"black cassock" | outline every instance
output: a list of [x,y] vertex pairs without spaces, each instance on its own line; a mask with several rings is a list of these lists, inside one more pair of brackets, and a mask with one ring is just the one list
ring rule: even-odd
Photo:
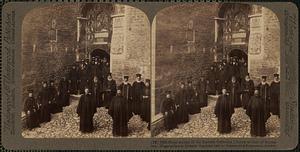
[[103,97],[103,101],[104,107],[109,108],[112,98],[116,95],[117,90],[116,85],[116,81],[112,79],[113,80],[106,80],[104,83],[104,87],[103,85],[104,90]]
[[41,88],[43,89],[39,92],[37,100],[38,100],[39,108],[39,115],[40,115],[39,117],[40,123],[47,122],[49,122],[51,118],[50,111],[49,97],[49,93],[48,88]]
[[269,112],[270,110],[270,88],[269,84],[265,83],[265,84],[260,83],[257,87],[259,88],[259,94],[262,100],[266,103],[266,107]]
[[229,82],[227,87],[228,93],[229,91],[230,103],[231,103],[233,107],[240,107],[242,106],[240,98],[240,84],[238,82],[232,83],[234,82]]
[[[33,97],[29,97],[25,100],[24,111],[26,115],[26,127],[31,130],[32,129],[36,127],[39,127],[38,112],[37,113],[38,109],[38,105],[36,101]],[[29,114],[28,112],[29,110]]]
[[254,82],[251,80],[248,81],[244,80],[243,80],[241,85],[242,97],[242,105],[245,110],[247,107],[251,96],[253,96],[254,90]]
[[111,103],[108,113],[112,118],[113,120],[113,136],[128,136],[128,122],[132,116],[132,112],[131,112],[129,107],[128,102],[125,98],[120,95],[118,95],[113,97]]
[[102,83],[98,81],[97,83],[93,82],[91,82],[90,86],[90,90],[92,97],[93,102],[94,102],[97,107],[103,107],[104,105],[102,99],[103,88]]
[[79,78],[79,75],[77,69],[74,69],[72,68],[69,73],[68,78],[71,82],[70,83],[69,85],[70,89],[70,94],[77,94],[77,90],[78,90],[77,86],[77,82]]
[[140,81],[141,82],[135,81],[132,86],[132,109],[135,114],[140,114],[141,112],[141,104],[142,100],[143,90],[145,86],[144,82]]
[[150,86],[147,87],[145,86],[142,93],[141,111],[141,116],[142,120],[146,121],[146,123],[147,121],[149,125],[150,121],[150,110],[151,94],[151,90]]
[[121,88],[121,94],[127,101],[128,99],[129,105],[132,100],[132,87],[130,83],[126,83],[125,85],[124,81],[119,87]]
[[272,112],[272,114],[280,116],[280,82],[275,82],[273,81],[270,86],[270,112]]
[[203,80],[203,81],[200,80],[198,84],[198,89],[196,90],[199,90],[198,95],[200,99],[200,107],[205,107],[209,104],[208,103],[207,86],[206,88],[207,84],[207,81]]
[[96,112],[96,106],[92,99],[92,96],[89,94],[85,94],[81,96],[79,102],[77,109],[77,114],[79,115],[80,119],[80,126],[79,130],[82,132],[92,132],[94,128],[93,125],[93,117]]
[[49,101],[51,101],[50,106],[50,112],[54,114],[60,112],[62,112],[62,107],[58,100],[58,93],[55,87],[53,86],[49,86]]
[[93,64],[89,67],[91,67],[90,76],[90,80],[92,80],[94,76],[97,76],[98,79],[102,79],[101,73],[101,69],[100,65],[96,64]]
[[161,103],[161,106],[160,110],[164,117],[164,125],[166,129],[167,131],[168,129],[168,131],[177,127],[176,116],[175,114],[176,110],[175,103],[172,98],[167,98]]
[[59,106],[64,107],[62,106],[67,106],[71,103],[69,102],[70,96],[70,89],[68,88],[69,86],[67,81],[62,79],[59,84],[58,89],[59,94],[58,97],[58,102]]
[[201,112],[201,108],[200,97],[198,92],[200,91],[197,90],[195,90],[193,91],[194,95],[193,94],[192,98],[189,103],[189,114],[194,114],[199,113]]
[[217,100],[214,113],[218,119],[218,127],[217,131],[220,133],[230,133],[231,131],[231,117],[234,112],[234,110],[230,102],[229,97],[228,95],[223,95],[223,94],[219,96]]
[[175,103],[177,107],[176,116],[178,124],[179,123],[185,123],[189,121],[189,116],[188,107],[189,105],[187,97],[187,91],[185,89],[181,89],[176,93],[175,98]]
[[83,94],[84,92],[84,90],[87,85],[88,87],[89,81],[89,77],[90,77],[89,75],[88,68],[84,68],[79,70],[79,74],[78,87],[79,85],[78,90],[80,94]]
[[207,85],[207,88],[208,94],[213,95],[217,94],[216,93],[216,71],[214,70],[210,70],[208,74],[207,80],[209,81],[209,85]]
[[267,108],[266,102],[263,100],[258,96],[252,96],[249,102],[249,104],[246,111],[246,114],[250,117],[251,121],[251,128],[250,132],[252,136],[266,136],[266,131],[265,124],[267,120],[270,116],[270,114]]

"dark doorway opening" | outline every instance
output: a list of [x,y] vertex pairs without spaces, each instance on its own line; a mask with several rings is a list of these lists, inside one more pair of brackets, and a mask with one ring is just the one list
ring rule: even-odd
[[244,51],[237,49],[233,49],[235,50],[231,50],[228,55],[230,56],[228,57],[232,57],[238,59],[238,61],[242,61],[243,60],[246,64],[248,61],[248,56]]
[[102,60],[102,59],[106,58],[109,63],[110,59],[110,55],[111,54],[107,53],[107,51],[100,49],[97,49],[93,50],[90,54],[91,58],[94,57],[96,57]]

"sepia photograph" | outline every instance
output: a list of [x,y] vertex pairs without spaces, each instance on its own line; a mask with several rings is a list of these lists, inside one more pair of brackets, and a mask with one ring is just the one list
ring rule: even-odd
[[152,116],[152,136],[159,138],[180,138],[184,137],[205,138],[255,138],[260,137],[271,138],[279,138],[280,134],[280,38],[280,24],[276,14],[269,9],[259,5],[232,3],[194,3],[192,4],[182,4],[174,5],[164,8],[157,13],[152,24],[154,36],[153,44],[155,53],[155,98]]
[[22,137],[27,138],[101,138],[124,137],[144,138],[151,137],[150,122],[151,80],[150,53],[150,23],[145,13],[137,8],[127,5],[108,3],[54,3],[37,7],[31,10],[26,14],[22,24],[22,51],[21,55],[22,63],[22,98],[23,110],[21,115],[22,127]]

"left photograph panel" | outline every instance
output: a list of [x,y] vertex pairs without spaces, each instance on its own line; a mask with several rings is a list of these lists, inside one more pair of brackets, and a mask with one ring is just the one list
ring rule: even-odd
[[150,137],[150,119],[151,83],[150,23],[144,12],[132,6],[117,4],[94,3],[68,4],[53,4],[35,8],[26,14],[22,24],[22,101],[23,108],[20,121],[22,121],[22,137],[27,138],[102,138],[123,137],[146,138]]

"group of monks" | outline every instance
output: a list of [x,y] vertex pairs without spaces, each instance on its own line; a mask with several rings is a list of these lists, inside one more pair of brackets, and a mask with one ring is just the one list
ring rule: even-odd
[[141,118],[148,123],[148,129],[150,129],[150,103],[151,99],[150,90],[150,80],[146,79],[144,83],[141,78],[141,74],[136,74],[136,79],[131,86],[129,82],[129,76],[124,76],[123,81],[119,86],[112,77],[112,73],[109,72],[109,63],[106,58],[101,59],[94,56],[91,61],[87,60],[83,60],[71,66],[71,67],[65,76],[63,76],[59,82],[58,90],[54,84],[54,80],[50,80],[50,85],[46,82],[42,82],[42,87],[37,96],[37,98],[33,98],[33,90],[28,90],[28,98],[25,100],[24,111],[26,115],[26,125],[30,130],[39,126],[40,123],[51,121],[51,113],[55,113],[62,112],[63,107],[70,105],[70,95],[75,94],[80,95],[80,99],[76,111],[80,119],[80,123],[79,130],[82,132],[93,132],[94,128],[93,123],[93,117],[96,112],[97,107],[104,107],[108,110],[108,114],[113,118],[113,136],[128,136],[128,121],[134,115],[140,115]]
[[[206,78],[200,76],[200,80],[196,83],[190,80],[187,81],[187,87],[184,81],[180,82],[180,87],[175,93],[175,97],[171,98],[171,91],[166,91],[166,96],[161,105],[161,112],[164,116],[164,122],[166,130],[170,130],[176,128],[178,124],[189,122],[189,115],[191,114],[200,113],[202,107],[206,107],[208,102],[208,95],[218,95],[214,113],[218,119],[218,132],[223,133],[231,133],[231,117],[234,112],[234,108],[242,107],[246,110],[246,114],[251,118],[251,136],[265,136],[266,134],[265,124],[271,113],[274,115],[280,116],[279,112],[280,102],[280,85],[279,74],[274,74],[274,79],[270,85],[267,82],[267,76],[262,76],[261,81],[256,87],[251,79],[249,73],[244,74],[244,70],[246,63],[233,59],[228,62],[224,61],[218,65],[219,64],[213,65]],[[221,77],[217,77],[221,75]]]

